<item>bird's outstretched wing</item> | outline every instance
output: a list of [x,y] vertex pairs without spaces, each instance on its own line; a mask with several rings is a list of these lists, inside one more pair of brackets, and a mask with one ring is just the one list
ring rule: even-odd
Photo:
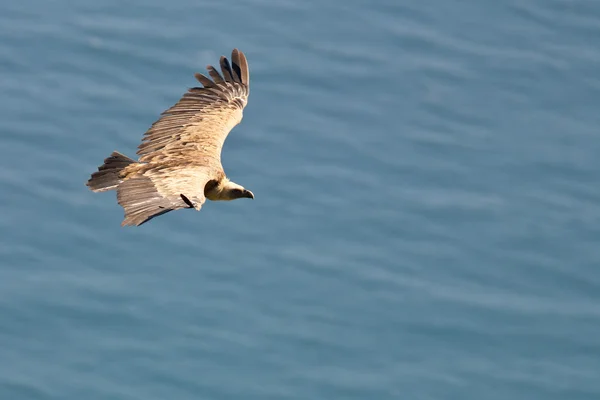
[[211,65],[206,66],[211,79],[196,72],[195,77],[204,86],[191,88],[175,105],[163,112],[161,118],[154,123],[145,134],[137,152],[140,162],[157,163],[168,161],[182,161],[186,163],[207,166],[214,170],[222,170],[220,158],[223,145],[230,130],[242,120],[244,107],[246,106],[249,93],[249,70],[245,55],[237,49],[233,49],[231,63],[224,55],[220,59],[222,75]]
[[177,209],[192,208],[200,210],[205,201],[204,190],[208,182],[220,180],[221,176],[205,166],[184,165],[158,166],[146,163],[145,170],[121,183],[117,189],[117,201],[124,209],[126,215],[121,225],[140,225],[155,217]]

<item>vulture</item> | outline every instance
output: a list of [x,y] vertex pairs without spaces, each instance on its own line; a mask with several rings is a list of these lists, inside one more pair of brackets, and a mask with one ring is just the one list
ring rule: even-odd
[[253,193],[228,179],[221,164],[221,151],[229,132],[241,122],[249,94],[249,70],[246,56],[240,51],[234,48],[230,61],[223,55],[220,59],[221,74],[211,64],[206,67],[211,78],[197,72],[194,77],[203,85],[188,90],[176,104],[164,111],[145,133],[136,153],[139,157],[137,161],[115,151],[103,163],[85,184],[94,192],[116,190],[118,204],[124,208],[124,219],[121,226],[138,226],[155,217],[174,210],[189,208],[199,211],[207,198],[213,201],[226,201],[243,198],[255,199]]

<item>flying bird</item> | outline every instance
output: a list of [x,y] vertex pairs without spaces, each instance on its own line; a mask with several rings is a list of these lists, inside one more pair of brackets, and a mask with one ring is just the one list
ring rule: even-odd
[[220,59],[221,75],[211,64],[206,67],[211,78],[197,72],[194,77],[204,86],[190,88],[176,104],[164,111],[145,133],[136,153],[139,157],[137,162],[115,150],[91,176],[86,185],[94,192],[117,190],[117,200],[124,210],[124,219],[121,225],[139,226],[153,218],[171,211],[186,208],[200,210],[206,199],[214,201],[225,201],[246,198],[254,199],[253,193],[228,179],[221,164],[221,151],[229,132],[241,122],[249,94],[249,70],[246,56],[240,51],[234,48],[230,62],[224,55]]

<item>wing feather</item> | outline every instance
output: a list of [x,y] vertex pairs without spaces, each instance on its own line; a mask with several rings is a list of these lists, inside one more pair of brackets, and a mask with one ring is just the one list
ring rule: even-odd
[[232,53],[232,67],[240,79],[240,83],[244,84],[245,86],[249,88],[249,70],[247,60],[245,56],[242,52],[235,48]]
[[211,77],[216,84],[224,83],[225,81],[221,75],[219,73],[212,65],[209,65],[206,67]]
[[177,165],[158,167],[147,164],[146,168],[140,170],[138,175],[131,177],[117,187],[117,202],[124,208],[125,217],[121,225],[140,225],[155,217],[171,211],[186,208],[194,208],[199,211],[206,200],[204,193],[206,184],[212,180],[219,178],[209,168],[201,166]]
[[200,73],[195,73],[194,75],[197,80],[205,87],[210,87],[214,86],[214,82],[210,79],[204,75]]
[[225,77],[225,81],[230,82],[235,82],[235,81],[232,76],[232,71],[229,62],[226,57],[222,56],[220,58],[220,64],[223,75]]
[[235,48],[232,53],[232,64],[225,56],[219,59],[222,75],[212,66],[206,66],[211,79],[197,72],[194,77],[204,86],[189,89],[176,104],[161,113],[161,117],[146,131],[137,152],[140,157],[139,161],[151,163],[178,160],[190,163],[205,163],[213,171],[221,170],[220,159],[222,147],[231,129],[241,122],[249,94],[249,74],[247,61],[243,53]]

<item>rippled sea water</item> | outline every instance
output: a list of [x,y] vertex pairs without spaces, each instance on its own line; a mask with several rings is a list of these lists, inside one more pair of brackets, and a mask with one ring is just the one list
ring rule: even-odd
[[[600,3],[591,0],[471,1],[239,1],[27,1],[0,3],[0,400],[201,399],[597,399],[600,395],[600,156]],[[226,141],[223,162],[229,177],[255,192],[256,200],[206,204],[200,213],[187,210],[168,213],[138,228],[120,228],[123,213],[112,192],[96,194],[84,187],[90,173],[115,149],[133,157],[144,131],[195,82],[193,75],[236,47],[247,53],[251,71],[251,97],[242,122]]]

